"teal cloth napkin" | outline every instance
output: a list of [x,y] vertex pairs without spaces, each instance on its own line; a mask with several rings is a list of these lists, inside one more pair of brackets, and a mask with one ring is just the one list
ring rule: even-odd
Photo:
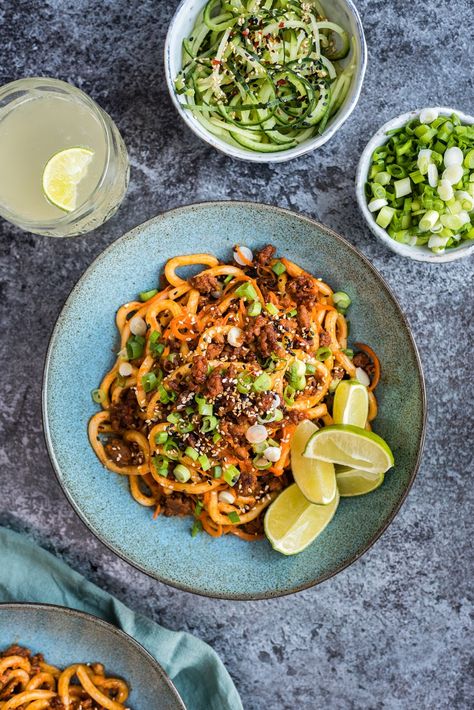
[[50,603],[69,607],[93,614],[117,626],[136,639],[158,660],[177,688],[188,710],[242,710],[242,704],[236,689],[227,671],[217,655],[207,644],[187,633],[167,630],[146,617],[131,610],[118,600],[87,580],[64,563],[17,533],[0,527],[0,602],[15,602]]

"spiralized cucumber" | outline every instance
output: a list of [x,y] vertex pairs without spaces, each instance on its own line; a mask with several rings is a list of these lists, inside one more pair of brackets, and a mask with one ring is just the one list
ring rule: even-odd
[[190,36],[183,41],[183,66],[175,80],[176,92],[185,97],[184,105],[207,130],[231,144],[242,146],[249,150],[269,153],[288,150],[318,133],[323,133],[329,120],[341,107],[350,87],[355,68],[355,48],[345,66],[340,63],[351,54],[351,39],[345,29],[326,18],[320,2],[313,0],[209,0],[200,13]]

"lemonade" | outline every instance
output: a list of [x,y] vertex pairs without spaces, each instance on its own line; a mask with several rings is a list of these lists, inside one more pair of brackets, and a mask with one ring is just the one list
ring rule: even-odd
[[0,212],[5,218],[29,231],[56,236],[70,236],[88,231],[99,225],[111,216],[124,196],[128,181],[128,162],[125,147],[116,127],[108,115],[81,91],[63,82],[51,79],[24,79],[0,88]]

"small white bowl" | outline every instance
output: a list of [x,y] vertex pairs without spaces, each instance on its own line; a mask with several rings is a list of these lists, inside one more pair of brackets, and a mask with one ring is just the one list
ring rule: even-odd
[[[426,246],[411,246],[400,243],[391,238],[385,229],[376,224],[375,217],[368,209],[364,186],[367,180],[374,150],[389,140],[386,132],[393,129],[397,129],[403,126],[410,120],[419,115],[422,109],[418,109],[404,114],[385,123],[374,135],[365,148],[360,159],[356,175],[356,194],[359,207],[369,227],[375,236],[393,251],[400,255],[419,261],[435,263],[444,263],[467,257],[474,251],[474,241],[464,241],[457,247],[439,255],[433,252]],[[442,115],[457,114],[464,124],[474,124],[474,117],[466,114],[456,109],[445,107],[432,107]]]
[[355,49],[357,56],[357,67],[348,93],[342,106],[328,123],[322,135],[316,135],[290,150],[271,153],[256,152],[229,143],[206,130],[183,105],[185,98],[176,94],[174,87],[174,81],[182,66],[182,41],[191,34],[197,16],[208,0],[182,0],[176,11],[168,30],[165,46],[165,71],[168,88],[173,102],[184,121],[200,138],[222,152],[234,158],[260,163],[277,163],[287,161],[313,151],[328,141],[349,117],[358,102],[367,64],[367,49],[361,20],[352,0],[322,0],[323,7],[328,8],[330,19],[341,24],[355,39]]

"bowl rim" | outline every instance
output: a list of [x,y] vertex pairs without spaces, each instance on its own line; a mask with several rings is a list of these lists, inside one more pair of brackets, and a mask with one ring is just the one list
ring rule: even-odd
[[247,149],[234,146],[215,136],[197,123],[190,113],[185,110],[177,96],[174,87],[174,78],[171,73],[170,61],[171,49],[171,38],[179,14],[192,0],[181,0],[173,15],[167,30],[164,48],[164,62],[166,82],[171,99],[177,111],[181,118],[197,137],[223,154],[238,160],[264,164],[269,163],[280,163],[301,157],[317,149],[330,140],[352,114],[358,104],[366,72],[368,51],[362,22],[358,11],[352,0],[341,0],[354,19],[357,30],[357,35],[360,48],[360,54],[353,82],[355,88],[354,95],[343,111],[338,111],[332,124],[321,135],[313,136],[297,146],[288,150],[271,153],[255,152]]
[[[316,586],[335,576],[353,564],[376,543],[396,517],[413,485],[421,463],[426,434],[427,416],[427,400],[425,380],[420,355],[408,321],[392,289],[366,256],[347,240],[335,231],[309,216],[266,203],[241,200],[216,200],[190,203],[166,210],[138,225],[116,239],[96,256],[72,287],[57,316],[51,332],[48,347],[45,355],[42,385],[42,429],[49,458],[57,480],[66,498],[75,512],[91,533],[115,555],[151,578],[177,589],[205,597],[237,601],[255,601],[287,596]],[[96,531],[69,492],[62,479],[59,465],[56,459],[48,421],[47,386],[50,364],[62,314],[97,262],[107,256],[119,242],[126,240],[150,225],[182,212],[223,205],[230,210],[233,206],[254,207],[263,211],[272,211],[291,218],[296,218],[324,232],[348,248],[357,258],[361,259],[379,281],[392,301],[407,332],[417,365],[417,373],[421,396],[422,415],[416,460],[405,490],[381,526],[366,545],[326,574],[320,576],[309,582],[282,590],[243,594],[223,593],[215,593],[205,590],[197,590],[189,584],[179,582],[149,571],[138,562],[133,561],[119,551],[114,543],[106,540],[100,531]]]
[[0,617],[3,612],[24,611],[43,611],[50,612],[59,616],[69,616],[89,622],[110,632],[121,640],[130,645],[153,666],[155,670],[168,687],[175,699],[177,704],[182,710],[186,710],[184,703],[174,684],[163,668],[154,656],[139,642],[132,636],[122,629],[103,619],[88,612],[52,603],[20,601],[14,602],[0,602]]
[[[370,165],[370,160],[374,149],[386,143],[388,139],[386,132],[392,129],[401,127],[411,119],[420,114],[423,108],[419,108],[404,113],[390,119],[377,129],[367,143],[361,154],[357,168],[355,180],[355,190],[359,209],[372,233],[394,252],[399,255],[418,261],[437,264],[451,262],[469,256],[474,250],[474,242],[467,242],[441,255],[436,255],[424,245],[412,247],[397,242],[389,236],[385,229],[376,224],[373,214],[369,211],[365,197],[364,188]],[[432,106],[439,114],[446,115],[457,114],[463,123],[470,125],[474,124],[474,117],[460,110],[444,106]]]

